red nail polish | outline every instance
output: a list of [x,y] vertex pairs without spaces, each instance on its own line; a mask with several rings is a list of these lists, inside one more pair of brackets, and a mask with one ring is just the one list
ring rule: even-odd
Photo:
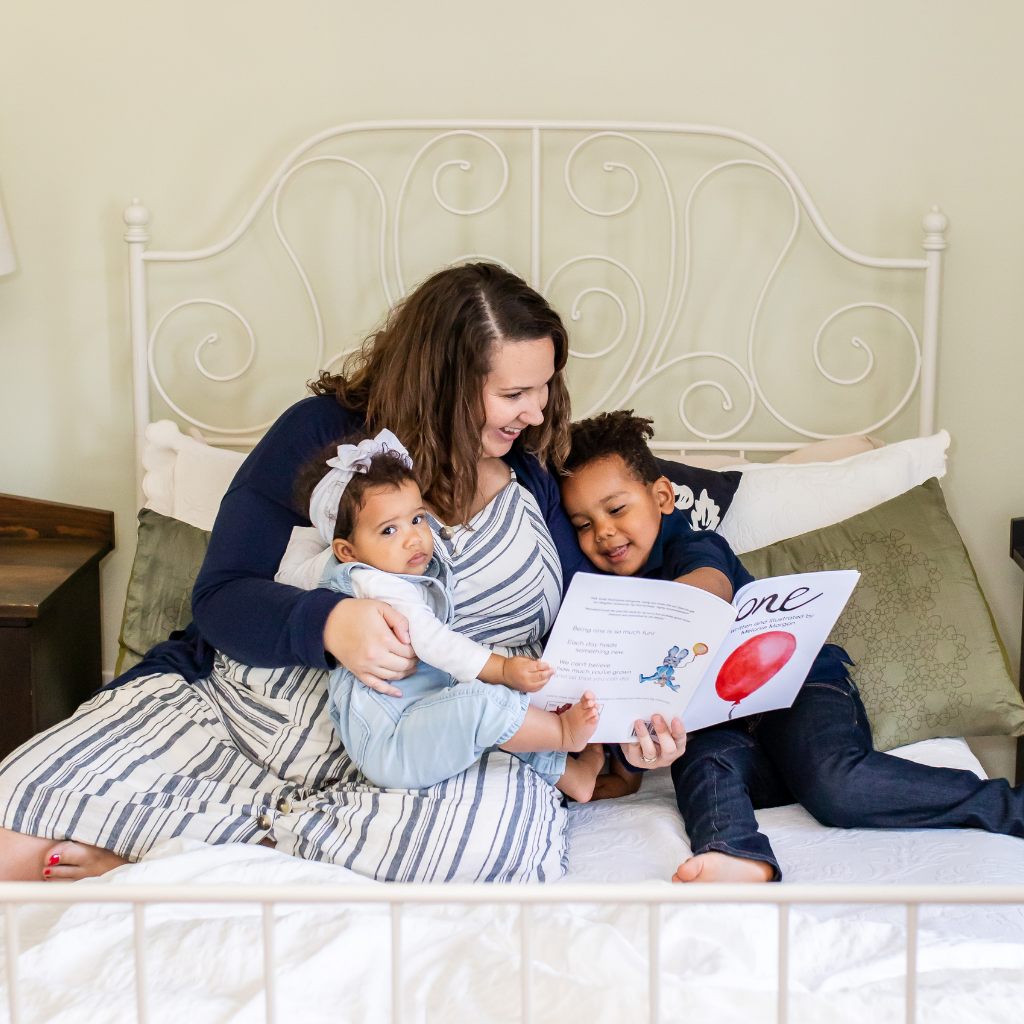
[[44,870],[44,877],[48,877],[51,873],[50,869],[48,868]]
[[52,866],[58,864],[60,859],[59,855],[55,854],[48,859],[48,864]]

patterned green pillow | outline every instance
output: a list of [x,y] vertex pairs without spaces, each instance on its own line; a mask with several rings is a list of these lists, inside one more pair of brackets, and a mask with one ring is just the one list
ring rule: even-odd
[[845,648],[857,665],[850,672],[859,689],[871,724],[876,749],[883,750],[929,738],[980,735],[1024,735],[1024,704],[1011,679],[1008,661],[963,542],[946,509],[938,479],[932,480],[849,520],[739,556],[755,578],[805,571],[857,568],[863,576],[828,640]]
[[119,640],[119,653],[115,670],[116,676],[135,666],[154,645],[165,640],[172,631],[185,628],[192,619],[191,606],[192,589],[205,555],[210,533],[148,509],[139,511],[138,545],[128,586]]

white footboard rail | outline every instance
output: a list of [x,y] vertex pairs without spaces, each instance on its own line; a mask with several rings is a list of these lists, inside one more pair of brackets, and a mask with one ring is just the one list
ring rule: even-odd
[[145,947],[145,907],[154,904],[255,904],[262,907],[265,1010],[267,1024],[279,1024],[275,979],[274,910],[276,904],[387,904],[391,911],[391,1022],[402,1022],[402,911],[404,904],[520,905],[520,1018],[523,1024],[534,1021],[532,979],[532,914],[534,906],[575,904],[646,905],[649,911],[649,1022],[656,1024],[662,1020],[660,944],[662,907],[684,904],[775,904],[778,908],[779,933],[777,1021],[784,1024],[788,1021],[789,962],[789,907],[814,904],[901,905],[906,906],[906,1022],[916,1022],[918,910],[923,905],[1024,905],[1024,885],[879,885],[807,884],[751,886],[747,885],[660,885],[628,884],[517,886],[451,884],[323,885],[118,885],[106,887],[32,883],[0,883],[0,904],[4,912],[7,997],[11,1024],[27,1024],[21,1014],[18,978],[19,937],[17,911],[23,904],[132,904],[134,915],[135,989],[138,1024],[148,1023]]

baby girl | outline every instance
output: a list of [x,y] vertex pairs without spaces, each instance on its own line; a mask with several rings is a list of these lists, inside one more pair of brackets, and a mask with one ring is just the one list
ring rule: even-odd
[[[289,544],[277,580],[311,587],[308,567],[324,565],[318,584],[354,597],[383,600],[408,618],[412,646],[421,660],[417,672],[401,682],[402,696],[389,696],[368,688],[342,665],[332,672],[328,683],[330,715],[350,757],[371,782],[387,788],[421,789],[461,773],[486,751],[496,746],[521,758],[564,793],[579,801],[589,800],[604,759],[601,746],[587,745],[600,717],[596,701],[590,692],[561,715],[531,707],[527,694],[540,689],[553,673],[547,665],[531,657],[500,655],[447,627],[454,614],[451,574],[445,552],[434,541],[408,453],[393,433],[384,429],[372,440],[338,446],[335,458],[318,459],[299,475],[299,501],[308,505],[310,519],[331,554],[307,560],[300,544]],[[566,758],[566,751],[583,752],[579,758]]]

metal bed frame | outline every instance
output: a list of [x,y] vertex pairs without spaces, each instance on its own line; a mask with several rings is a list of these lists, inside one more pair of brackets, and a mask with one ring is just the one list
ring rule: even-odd
[[[866,368],[856,377],[842,378],[826,371],[819,349],[824,330],[837,318],[854,309],[870,306],[899,320],[915,349],[910,384],[894,408],[862,430],[867,433],[889,423],[918,393],[918,435],[934,432],[941,275],[947,220],[936,206],[924,215],[923,257],[884,258],[861,255],[835,238],[798,175],[772,148],[744,133],[718,126],[638,122],[467,120],[409,120],[348,123],[308,137],[279,164],[235,228],[218,243],[187,251],[147,250],[149,212],[137,199],[125,210],[139,505],[144,504],[142,454],[151,417],[150,384],[193,434],[210,443],[239,447],[253,445],[271,421],[228,428],[213,426],[175,401],[159,378],[154,352],[168,318],[186,306],[217,307],[234,317],[243,329],[249,357],[235,373],[214,375],[203,362],[204,347],[219,340],[212,330],[197,343],[193,357],[198,372],[212,382],[234,381],[251,369],[256,351],[256,331],[237,308],[221,298],[185,298],[154,316],[148,307],[146,265],[205,262],[225,252],[247,234],[269,203],[274,232],[294,268],[317,325],[315,370],[334,364],[343,353],[325,359],[325,331],[319,298],[281,225],[278,208],[283,189],[313,163],[329,163],[354,169],[370,184],[379,213],[376,264],[385,306],[406,293],[402,254],[402,215],[412,180],[429,152],[438,144],[479,147],[501,167],[501,184],[491,201],[468,210],[445,200],[439,180],[454,168],[469,173],[474,167],[465,152],[438,162],[430,182],[434,200],[446,214],[469,219],[494,207],[506,193],[511,176],[522,174],[529,184],[529,264],[521,274],[544,294],[567,267],[594,262],[613,268],[630,280],[640,309],[628,353],[616,348],[632,327],[621,295],[599,283],[578,292],[569,315],[580,319],[580,302],[598,294],[618,308],[621,330],[613,343],[597,353],[573,350],[574,359],[618,358],[615,381],[592,410],[621,407],[656,377],[666,381],[667,371],[699,356],[722,360],[741,376],[749,392],[746,412],[731,430],[716,433],[692,421],[685,403],[695,388],[717,389],[728,411],[733,399],[720,380],[692,381],[679,395],[678,415],[687,435],[655,443],[663,451],[786,451],[831,435],[793,423],[773,406],[758,377],[755,357],[759,315],[805,217],[829,247],[848,261],[868,268],[923,273],[923,300],[916,315],[921,335],[907,316],[886,303],[864,300],[839,307],[819,325],[812,346],[813,361],[824,379],[847,388],[859,385],[871,374],[876,358],[869,344],[856,336],[849,343],[866,358]],[[649,1021],[662,1020],[659,944],[663,908],[694,903],[753,903],[779,906],[778,1022],[788,1020],[789,907],[799,904],[903,904],[907,915],[906,1021],[916,1021],[917,909],[923,904],[1024,904],[1024,886],[796,885],[763,886],[701,885],[651,888],[641,885],[499,886],[396,884],[385,886],[151,886],[81,887],[0,883],[0,900],[5,912],[8,1002],[12,1024],[22,1024],[17,977],[18,937],[16,910],[22,904],[131,903],[135,912],[135,985],[138,1022],[147,1022],[145,908],[155,903],[248,903],[262,906],[266,1020],[277,1023],[274,942],[274,905],[384,903],[391,907],[391,1020],[402,1022],[402,907],[411,904],[519,904],[521,1019],[526,1024],[534,1020],[531,977],[533,908],[540,905],[575,903],[648,905],[649,909]],[[767,175],[786,190],[794,218],[788,239],[760,287],[746,333],[746,363],[706,349],[669,354],[691,280],[691,214],[698,191],[710,177],[742,166]],[[647,317],[643,284],[622,260],[601,252],[576,255],[550,270],[544,266],[545,140],[556,136],[576,140],[564,161],[561,178],[571,203],[589,217],[618,218],[636,206],[642,179],[633,164],[607,159],[601,169],[632,184],[632,196],[611,210],[585,204],[574,185],[573,169],[583,150],[603,138],[633,147],[661,189],[669,240],[661,307]],[[675,136],[712,138],[748,148],[752,155],[715,162],[689,186],[684,202],[677,204],[669,171],[653,147],[657,140]],[[417,144],[392,203],[380,178],[358,159],[326,148],[357,136],[412,139]],[[794,435],[783,441],[742,436],[757,406]],[[528,138],[526,168],[512,164],[498,138]],[[500,259],[474,251],[449,262],[478,258]]]
[[533,1024],[532,963],[532,923],[534,906],[558,904],[635,904],[648,906],[648,1022],[658,1024],[661,1020],[660,932],[663,907],[685,904],[772,904],[778,907],[778,964],[777,1023],[788,1024],[789,907],[804,904],[905,905],[907,925],[905,996],[905,1024],[916,1024],[918,909],[923,905],[975,905],[1024,904],[1024,885],[1009,886],[891,885],[677,885],[669,889],[639,885],[506,886],[459,884],[390,884],[378,886],[302,885],[253,886],[249,885],[126,885],[72,892],[69,887],[36,883],[0,883],[0,899],[4,908],[10,1023],[22,1024],[17,979],[18,929],[15,914],[20,903],[129,903],[133,906],[136,1015],[138,1024],[148,1024],[145,947],[145,907],[157,903],[256,904],[261,906],[266,1024],[284,1024],[278,1012],[275,978],[274,914],[275,904],[388,904],[391,914],[391,1024],[402,1024],[402,907],[411,904],[518,904],[520,919],[520,1024]]
[[[721,126],[644,122],[480,120],[359,121],[325,130],[303,141],[281,162],[231,233],[215,244],[187,251],[147,250],[149,210],[136,198],[126,210],[134,410],[139,506],[144,504],[142,455],[151,418],[150,383],[174,414],[208,443],[239,447],[252,446],[273,420],[235,427],[215,427],[174,401],[158,374],[155,353],[161,333],[174,313],[188,306],[216,307],[237,319],[249,356],[234,373],[215,375],[203,363],[204,348],[220,340],[215,330],[200,338],[192,357],[199,374],[220,385],[240,378],[251,369],[257,350],[256,330],[235,306],[219,298],[192,297],[170,305],[152,323],[147,294],[147,265],[196,263],[222,255],[248,234],[269,203],[274,232],[299,279],[316,326],[316,371],[336,363],[346,352],[326,358],[322,302],[282,226],[279,210],[283,190],[313,164],[352,168],[367,180],[379,211],[378,252],[366,261],[377,264],[384,309],[407,292],[403,269],[403,213],[409,205],[410,187],[429,152],[440,144],[483,147],[486,158],[499,160],[502,182],[490,200],[472,208],[456,207],[442,196],[441,181],[453,167],[467,174],[475,169],[464,148],[437,165],[430,180],[433,198],[444,213],[470,221],[494,208],[506,195],[513,170],[529,182],[529,266],[517,271],[544,295],[568,268],[600,264],[626,277],[638,306],[629,352],[619,350],[631,326],[626,303],[617,291],[600,283],[579,290],[570,308],[571,320],[580,321],[582,302],[599,295],[617,307],[621,328],[613,342],[597,352],[571,351],[575,360],[619,362],[613,383],[585,415],[627,404],[648,384],[692,359],[722,360],[741,378],[749,394],[746,411],[734,426],[718,433],[696,424],[686,410],[687,398],[700,387],[718,390],[725,410],[735,407],[730,391],[717,379],[692,381],[679,396],[677,412],[690,438],[660,439],[652,446],[663,451],[785,452],[834,435],[799,425],[773,406],[758,376],[756,348],[763,304],[796,240],[803,216],[833,251],[854,264],[883,271],[924,273],[923,301],[919,318],[920,336],[908,317],[887,303],[869,300],[845,304],[828,315],[816,330],[811,348],[815,367],[825,380],[845,388],[860,385],[872,374],[876,358],[869,343],[854,335],[849,343],[867,359],[863,372],[845,379],[829,372],[820,358],[823,333],[835,320],[856,309],[873,308],[898,320],[914,348],[914,369],[903,395],[889,412],[849,433],[870,433],[891,422],[918,391],[918,437],[934,433],[942,260],[948,220],[935,205],[924,216],[923,258],[893,258],[862,255],[840,241],[830,230],[802,181],[780,154],[750,135]],[[693,207],[710,178],[739,169],[765,174],[784,188],[793,215],[789,236],[760,287],[747,328],[745,365],[726,353],[704,348],[667,357],[691,293]],[[561,183],[574,207],[591,218],[619,218],[638,208],[642,176],[632,163],[606,159],[600,167],[610,175],[626,175],[633,189],[627,201],[609,210],[586,204],[573,184],[575,167],[593,144],[610,139],[635,149],[665,206],[660,221],[668,231],[661,307],[648,316],[645,283],[622,259],[605,252],[580,253],[549,270],[544,263],[546,203],[555,201],[544,168],[545,140],[577,139],[562,163]],[[712,138],[752,151],[752,155],[717,161],[692,182],[681,205],[682,227],[671,174],[653,144],[672,138]],[[327,151],[327,145],[369,136],[375,139],[422,141],[408,162],[392,205],[380,178],[366,164],[342,152]],[[758,408],[796,437],[789,441],[739,437]],[[507,144],[518,136],[529,138],[528,167],[512,163],[496,136]],[[485,258],[510,267],[508,261],[478,249],[446,262]]]

